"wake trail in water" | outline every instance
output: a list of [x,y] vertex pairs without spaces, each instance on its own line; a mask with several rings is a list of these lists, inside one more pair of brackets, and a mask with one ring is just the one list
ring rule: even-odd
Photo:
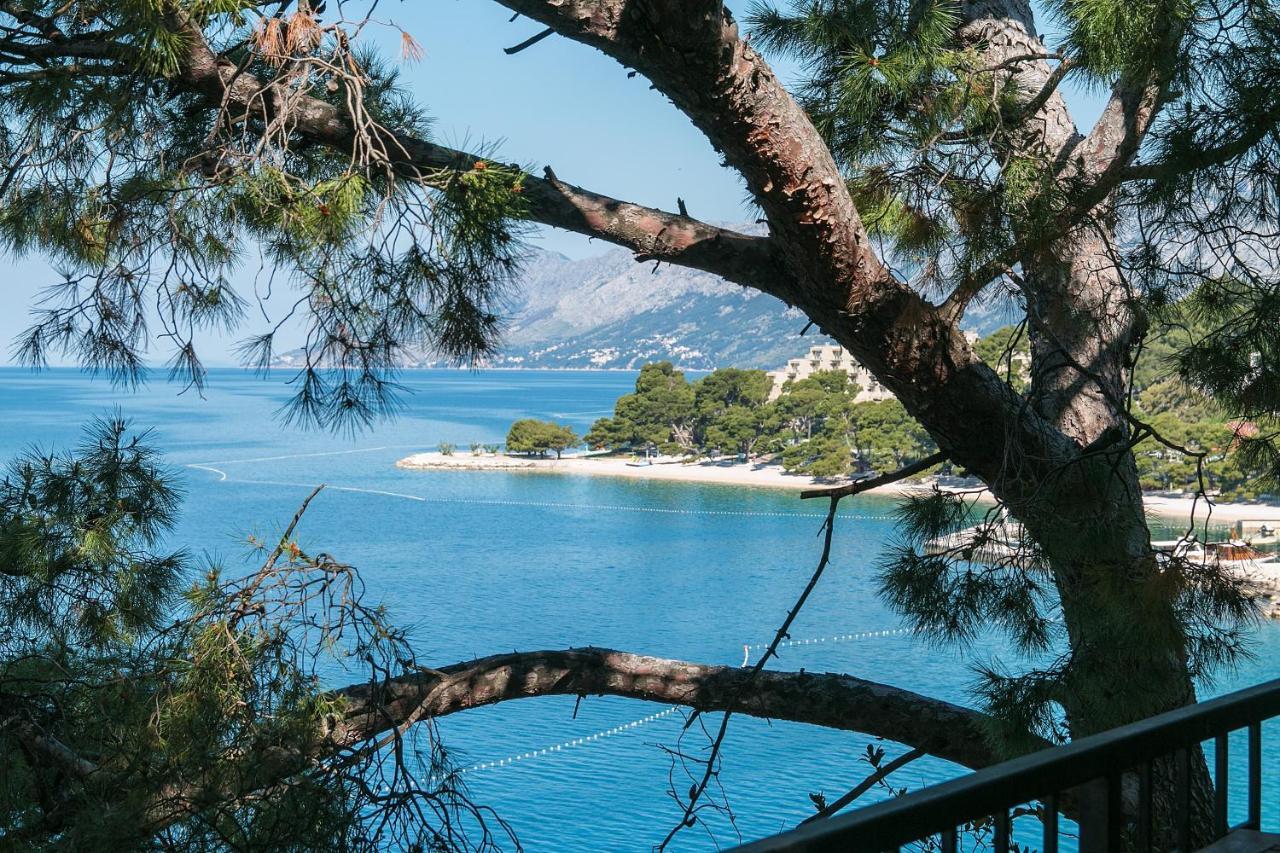
[[[720,510],[673,508],[636,505],[602,504],[502,499],[430,497],[388,490],[328,484],[326,489],[333,491],[380,496],[433,504],[599,511],[630,512],[686,516],[782,518],[793,519],[826,519],[826,513],[789,512],[742,510]],[[185,467],[216,474],[221,482],[273,486],[287,488],[312,489],[319,484],[287,481],[233,477],[217,465],[226,465],[329,456],[392,449],[397,446],[384,446],[375,448],[273,456],[198,463],[187,463]],[[891,521],[896,518],[890,515],[858,514],[842,514],[837,515],[840,519],[871,521]]]
[[417,448],[422,445],[384,445],[375,447],[293,454],[266,456],[195,463],[187,463],[185,467],[199,468],[210,466],[275,461],[368,453],[394,449],[408,449]]

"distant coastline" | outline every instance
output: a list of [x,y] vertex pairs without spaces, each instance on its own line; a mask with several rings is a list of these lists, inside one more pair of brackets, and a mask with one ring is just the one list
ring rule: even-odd
[[[461,451],[448,457],[437,452],[416,453],[396,461],[396,467],[412,470],[495,471],[499,472],[620,477],[631,479],[793,490],[820,488],[838,484],[808,476],[787,473],[776,463],[733,463],[705,461],[691,463],[669,462],[654,464],[631,464],[625,457],[590,454],[578,454],[558,460],[553,458],[530,458],[488,454],[476,457]],[[1202,524],[1209,508],[1203,500],[1196,503],[1189,497],[1147,494],[1144,498],[1148,515],[1166,520],[1185,521],[1190,518],[1194,507],[1197,521]],[[1211,521],[1229,523],[1242,520],[1280,520],[1280,506],[1260,503],[1214,503],[1212,507]],[[892,496],[926,492],[936,487],[932,482],[906,481],[869,490],[868,494]],[[977,495],[979,500],[990,500],[990,496],[984,492]]]
[[[395,368],[400,371],[444,371],[477,373],[482,372],[571,372],[637,373],[641,367],[570,367],[507,365],[400,365]],[[673,361],[673,365],[678,369],[693,373],[713,372],[717,367],[697,366],[689,366]],[[270,366],[271,370],[293,370],[300,369],[305,365],[273,360]],[[254,368],[242,367],[248,372]]]

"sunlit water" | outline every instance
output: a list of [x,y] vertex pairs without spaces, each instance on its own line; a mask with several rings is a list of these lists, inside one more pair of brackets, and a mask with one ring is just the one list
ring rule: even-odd
[[[64,447],[75,443],[82,423],[117,406],[140,427],[150,427],[186,486],[188,499],[175,541],[235,566],[246,556],[245,535],[275,530],[289,519],[313,483],[330,484],[303,521],[301,537],[309,549],[328,551],[361,568],[373,598],[384,601],[399,624],[412,626],[420,661],[440,665],[505,651],[593,645],[712,663],[741,665],[745,646],[767,642],[806,581],[819,554],[820,508],[781,491],[570,476],[485,472],[418,472],[395,469],[396,459],[441,443],[499,442],[517,417],[556,418],[583,430],[635,381],[630,373],[425,371],[408,374],[407,411],[399,418],[355,439],[282,427],[273,416],[289,392],[280,379],[262,381],[237,371],[215,371],[204,398],[159,381],[137,393],[121,393],[72,371],[29,372],[0,369],[0,396],[8,416],[0,427],[0,450],[6,458],[29,446]],[[664,706],[613,698],[586,698],[575,716],[572,696],[510,702],[445,718],[439,731],[463,768],[472,794],[510,822],[526,849],[536,851],[643,850],[659,840],[680,814],[668,794],[670,761],[659,745],[675,746],[685,716]],[[777,668],[846,672],[964,703],[973,679],[971,664],[1001,657],[1008,651],[999,637],[984,636],[969,649],[935,648],[911,636],[877,597],[873,577],[876,557],[892,528],[892,501],[864,496],[844,503],[831,567],[795,625]],[[809,792],[838,796],[866,775],[864,735],[740,717],[732,722],[721,779],[736,817],[736,829],[718,815],[681,835],[673,850],[711,849],[788,828],[812,811]],[[1256,659],[1204,691],[1212,694],[1280,675],[1280,625],[1268,622],[1256,632]],[[1267,726],[1265,820],[1280,824],[1280,727]],[[955,765],[923,758],[893,776],[895,785],[914,788],[957,774]],[[676,786],[686,790],[690,780],[676,772]],[[904,748],[885,742],[890,757]],[[1035,842],[1030,824],[1019,834]]]

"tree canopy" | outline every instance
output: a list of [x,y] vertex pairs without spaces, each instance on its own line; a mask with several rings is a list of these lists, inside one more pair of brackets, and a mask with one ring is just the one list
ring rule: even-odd
[[634,393],[621,397],[616,401],[614,418],[596,420],[584,438],[587,445],[593,447],[645,447],[652,445],[664,450],[678,451],[692,448],[695,411],[695,395],[683,372],[675,369],[670,362],[657,362],[643,365],[636,380]]
[[[584,440],[589,446],[633,449],[654,445],[664,450],[694,455],[736,455],[779,454],[785,470],[828,478],[871,468],[890,468],[917,461],[937,450],[931,439],[896,400],[856,403],[858,388],[843,371],[821,371],[803,379],[787,382],[775,400],[768,400],[772,379],[762,371],[724,367],[690,384],[666,362],[643,366],[636,393],[617,400],[614,417],[597,420]],[[642,411],[646,426],[641,428],[634,419]],[[664,376],[664,381],[655,384],[653,376]]]
[[570,426],[534,419],[519,419],[510,426],[506,441],[507,452],[544,455],[550,451],[554,451],[559,459],[563,451],[581,444],[581,440]]

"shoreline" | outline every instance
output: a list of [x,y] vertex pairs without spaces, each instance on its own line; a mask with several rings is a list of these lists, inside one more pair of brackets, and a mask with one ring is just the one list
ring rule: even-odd
[[[396,461],[396,467],[408,470],[493,471],[504,472],[617,477],[629,479],[790,490],[799,490],[830,487],[839,484],[803,475],[788,474],[776,463],[748,463],[703,461],[691,463],[673,462],[633,465],[624,457],[582,454],[555,459],[513,457],[504,455],[474,456],[464,453],[446,456],[434,451],[414,454]],[[1194,508],[1198,524],[1204,524],[1209,507],[1204,500],[1196,501],[1189,497],[1146,494],[1144,500],[1149,517],[1188,521]],[[1280,505],[1216,503],[1207,519],[1218,524],[1246,520],[1280,520]],[[933,483],[905,481],[868,490],[865,494],[895,496],[926,492],[934,488]],[[985,490],[975,495],[978,500],[991,501]]]

